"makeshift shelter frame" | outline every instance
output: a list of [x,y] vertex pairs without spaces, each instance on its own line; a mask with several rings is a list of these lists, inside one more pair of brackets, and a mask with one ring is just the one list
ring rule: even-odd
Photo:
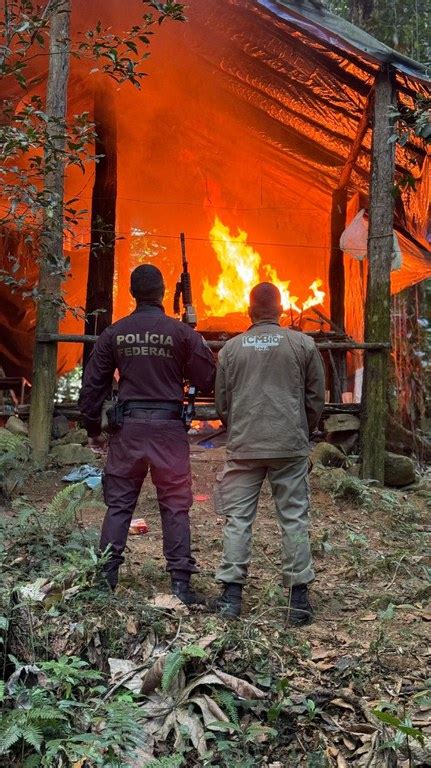
[[[343,83],[350,84],[366,103],[356,129],[356,134],[349,148],[344,144],[347,157],[346,162],[340,154],[327,149],[326,156],[329,169],[325,177],[321,176],[320,184],[328,182],[333,190],[331,218],[331,245],[330,280],[331,320],[344,329],[344,276],[343,255],[339,248],[339,236],[345,225],[349,182],[353,172],[364,181],[368,166],[357,162],[360,151],[369,159],[369,148],[363,146],[363,139],[367,131],[372,93],[376,85],[371,82],[380,67],[381,71],[377,76],[378,85],[384,73],[388,74],[391,67],[397,77],[396,88],[411,97],[416,88],[415,81],[430,83],[425,68],[388,48],[357,28],[307,0],[233,0],[226,3],[245,12],[250,11],[264,17],[275,16],[279,32],[283,36],[283,18],[295,36],[295,49],[310,59],[313,63],[320,62],[323,68],[328,67],[329,56],[325,57],[322,52],[325,46],[332,55],[342,61],[339,67],[343,72]],[[369,354],[381,361],[375,371],[384,371],[387,364],[387,353],[382,351],[388,348],[390,334],[383,331],[389,310],[385,305],[377,308],[380,324],[366,321],[366,339],[364,345],[351,344],[347,341],[336,344],[335,356],[343,366],[344,349],[364,349],[367,367]],[[384,281],[384,293],[388,287],[387,252],[390,237],[386,237],[384,249],[378,247],[378,233],[370,229],[370,264],[366,311],[367,318],[372,312],[370,296],[376,294],[375,281],[380,275]],[[68,336],[44,329],[48,332],[38,334],[36,342],[38,351],[46,345],[54,346],[57,341],[89,341],[89,334]],[[377,129],[375,108],[372,119],[373,137],[381,130],[387,135],[389,115]],[[307,135],[301,137],[298,131],[298,146],[323,147],[322,139],[319,145]],[[352,75],[359,61],[362,71],[370,74],[370,81]],[[344,161],[337,187],[333,187],[336,163],[339,167]],[[296,138],[297,134],[290,123],[285,123],[285,135]],[[375,208],[374,193],[372,185],[369,205]],[[369,417],[369,429],[376,431],[376,426]],[[331,105],[322,97],[321,105],[325,108]],[[366,443],[373,439],[366,437],[366,430],[361,430]],[[367,381],[372,396],[372,375]],[[349,61],[353,67],[343,67],[344,61]],[[304,38],[308,35],[311,41],[309,48]],[[348,120],[347,104],[343,109]],[[376,167],[376,159],[373,153],[373,167]],[[385,265],[380,269],[379,264],[382,259]],[[383,140],[378,142],[382,151]],[[383,412],[380,408],[379,423]],[[393,224],[393,205],[391,215]],[[394,170],[392,166],[392,184]],[[373,344],[373,349],[366,344]],[[383,359],[386,354],[386,365]]]

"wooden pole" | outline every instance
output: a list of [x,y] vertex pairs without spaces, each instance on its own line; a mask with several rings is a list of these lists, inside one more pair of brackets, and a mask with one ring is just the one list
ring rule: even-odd
[[[340,247],[340,239],[346,225],[346,218],[348,195],[348,185],[365,136],[370,122],[370,99],[373,92],[373,87],[366,100],[355,137],[345,164],[342,170],[337,188],[332,192],[331,219],[331,250],[329,268],[330,309],[331,320],[343,331],[345,327],[345,284],[344,255]],[[331,376],[331,394],[334,402],[340,402],[346,376],[346,358],[345,354],[334,353],[334,363],[337,375]]]
[[[390,339],[390,276],[393,247],[394,189],[394,143],[390,141],[393,130],[390,108],[393,102],[393,84],[390,70],[385,66],[377,77],[374,102],[372,151],[372,167],[369,209],[368,256],[368,275],[365,314],[365,342],[370,343],[387,343]],[[365,351],[360,438],[362,462],[361,477],[384,482],[385,429],[387,416],[387,390],[389,355],[387,350]]]
[[[106,85],[97,87],[94,98],[94,119],[96,130],[95,154],[99,157],[95,165],[95,179],[92,196],[91,241],[87,283],[85,335],[99,334],[112,323],[116,214],[117,180],[117,140],[115,102],[111,89]],[[92,350],[92,346],[85,343],[83,361],[84,369]]]
[[66,117],[70,51],[70,0],[63,0],[54,10],[51,22],[49,68],[46,99],[47,129],[50,139],[44,152],[45,170],[45,190],[49,207],[45,216],[41,242],[41,258],[38,285],[38,301],[36,323],[36,341],[34,351],[29,431],[34,461],[41,466],[44,462],[49,450],[57,375],[57,345],[44,343],[37,340],[40,333],[58,333],[61,284],[64,274],[63,232],[64,180],[64,163],[62,155],[65,145],[63,124]]
[[[345,323],[344,313],[345,307],[345,289],[344,256],[339,244],[341,235],[345,228],[347,203],[347,186],[333,190],[332,196],[331,217],[331,251],[329,267],[330,311],[331,320],[343,331]],[[341,402],[346,372],[345,354],[334,353],[334,363],[335,369],[331,372],[330,383],[332,402]]]

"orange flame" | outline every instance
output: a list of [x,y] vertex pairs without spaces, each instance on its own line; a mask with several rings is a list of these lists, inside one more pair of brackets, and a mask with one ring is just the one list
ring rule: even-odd
[[229,228],[216,216],[214,223],[209,233],[211,243],[221,267],[221,272],[215,285],[211,285],[208,280],[204,280],[203,295],[203,301],[211,310],[211,314],[215,316],[223,316],[229,313],[247,313],[250,292],[254,285],[262,281],[259,272],[264,271],[266,279],[275,284],[280,291],[284,311],[292,310],[299,313],[323,302],[325,294],[321,289],[322,280],[316,279],[309,287],[312,293],[300,307],[298,303],[298,297],[291,295],[289,289],[290,281],[280,279],[275,268],[270,265],[261,265],[261,256],[247,243],[248,233],[238,228],[238,235],[232,235]]

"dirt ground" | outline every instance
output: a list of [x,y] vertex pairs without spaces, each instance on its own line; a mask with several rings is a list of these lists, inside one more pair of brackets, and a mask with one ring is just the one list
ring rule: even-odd
[[[334,662],[343,654],[347,665],[354,663],[352,654],[369,653],[371,648],[387,671],[414,678],[419,668],[431,659],[430,630],[431,613],[430,526],[431,480],[424,479],[418,489],[405,491],[389,489],[370,491],[369,503],[353,503],[324,488],[331,476],[337,477],[341,470],[328,469],[311,475],[312,502],[311,521],[311,536],[316,576],[311,591],[316,614],[314,624],[300,630],[302,637],[323,654],[325,649]],[[281,539],[269,486],[265,481],[262,491],[253,536],[253,556],[245,591],[244,620],[258,616],[270,626],[272,619],[282,620],[283,612],[280,567]],[[191,512],[193,549],[201,571],[194,578],[194,586],[209,595],[219,592],[213,573],[221,559],[223,519],[214,513],[212,491],[215,475],[223,467],[224,448],[205,449],[193,444],[191,452],[194,502]],[[160,521],[154,487],[148,477],[144,484],[134,517],[145,519],[150,530],[146,535],[129,536],[125,564],[122,569],[121,583],[125,589],[138,589],[151,596],[157,591],[170,591],[162,550]],[[54,470],[33,480],[23,491],[28,500],[42,507],[64,484],[61,480],[65,470]],[[89,502],[84,511],[84,524],[99,527],[105,511],[99,501],[95,507]]]
[[[420,480],[412,489],[397,490],[350,482],[344,470],[315,468],[310,476],[312,493],[311,536],[316,575],[311,591],[315,614],[314,624],[297,630],[286,630],[286,598],[280,585],[280,535],[268,484],[263,485],[254,531],[253,557],[246,588],[243,615],[235,631],[241,634],[241,652],[229,650],[223,657],[229,671],[247,676],[254,684],[274,690],[274,676],[289,682],[289,690],[303,693],[316,703],[323,702],[330,708],[320,711],[319,728],[323,728],[319,743],[325,740],[328,766],[380,766],[372,747],[376,723],[370,724],[369,710],[388,701],[392,712],[427,734],[431,733],[430,662],[431,581],[430,538],[431,476],[424,471]],[[214,514],[212,495],[213,482],[224,461],[224,447],[206,449],[196,444],[191,445],[194,502],[191,514],[194,552],[200,567],[200,574],[194,577],[194,585],[208,596],[219,592],[213,578],[222,550],[223,519]],[[150,529],[146,535],[130,536],[116,600],[126,602],[138,594],[150,598],[170,590],[162,552],[160,522],[154,489],[147,478],[134,517],[144,517]],[[64,470],[55,469],[33,477],[22,492],[29,502],[42,509],[61,487]],[[221,619],[203,611],[192,615],[183,631],[184,639],[214,633],[219,636],[233,630]],[[84,526],[100,527],[104,512],[99,495],[90,492],[82,513]],[[430,750],[414,743],[395,766],[431,766]],[[306,755],[317,731],[313,714],[308,713],[307,726],[299,737]],[[269,763],[278,766],[318,765],[322,763],[284,762],[281,750],[281,762]],[[247,661],[244,657],[244,648],[249,648]]]

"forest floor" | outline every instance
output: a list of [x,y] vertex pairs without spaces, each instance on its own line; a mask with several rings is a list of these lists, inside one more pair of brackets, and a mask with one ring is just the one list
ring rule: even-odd
[[[252,559],[241,621],[227,622],[203,609],[188,610],[169,597],[169,581],[162,553],[160,523],[155,491],[147,479],[134,517],[144,517],[150,529],[146,535],[129,536],[126,560],[116,594],[98,596],[89,555],[81,559],[70,542],[78,531],[90,532],[95,545],[104,511],[98,492],[85,491],[73,505],[75,531],[68,518],[50,528],[54,569],[38,533],[29,534],[29,519],[42,521],[51,500],[61,489],[63,471],[56,469],[34,476],[21,490],[21,504],[6,508],[6,539],[9,543],[7,582],[34,582],[37,577],[51,577],[46,597],[9,617],[8,651],[23,664],[36,664],[70,655],[102,671],[110,699],[129,686],[131,673],[136,670],[134,701],[144,715],[146,741],[134,762],[91,762],[90,758],[61,763],[38,763],[43,766],[72,765],[83,768],[99,765],[224,766],[246,768],[254,766],[367,767],[431,765],[430,621],[431,565],[429,558],[431,479],[426,473],[415,487],[402,491],[365,485],[340,469],[315,468],[311,474],[312,501],[311,536],[316,575],[311,591],[316,616],[313,625],[295,630],[286,627],[287,600],[280,583],[280,536],[268,484],[263,487],[254,531]],[[219,592],[213,576],[221,555],[223,520],[213,510],[212,485],[224,459],[224,448],[204,449],[194,444],[192,453],[194,503],[191,514],[194,552],[201,568],[193,585],[208,596]],[[63,491],[60,495],[59,518],[72,504]],[[53,582],[58,586],[54,602],[49,597]]]

